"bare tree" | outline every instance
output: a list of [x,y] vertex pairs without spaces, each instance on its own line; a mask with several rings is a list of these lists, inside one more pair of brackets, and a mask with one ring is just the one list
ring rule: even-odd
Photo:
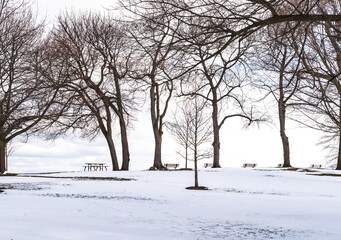
[[218,44],[201,46],[200,39],[195,43],[196,51],[191,54],[194,59],[193,64],[200,63],[191,73],[198,76],[194,78],[197,88],[190,90],[186,90],[187,81],[182,81],[182,95],[187,96],[197,95],[204,99],[210,105],[212,113],[211,117],[213,129],[213,168],[220,168],[220,131],[225,122],[229,119],[237,117],[241,118],[247,121],[247,126],[253,122],[262,120],[253,107],[247,107],[247,97],[242,90],[247,86],[246,75],[247,66],[244,65],[243,55],[248,50],[250,45],[243,46],[239,44],[235,45],[231,44],[231,46],[209,60],[204,60],[221,45]]
[[90,13],[86,14],[70,14],[66,13],[65,16],[59,17],[58,25],[52,30],[51,47],[57,64],[55,68],[60,68],[60,62],[64,62],[64,76],[67,80],[64,95],[74,95],[68,115],[64,115],[63,121],[59,121],[59,133],[66,132],[69,128],[83,129],[84,136],[88,136],[95,137],[99,130],[107,141],[111,156],[113,166],[113,170],[119,170],[118,162],[115,145],[113,139],[113,130],[114,117],[118,117],[120,129],[122,146],[122,170],[128,170],[130,157],[128,143],[126,126],[130,110],[134,108],[134,92],[128,82],[126,77],[132,64],[133,55],[132,57],[133,50],[125,31],[126,25],[109,17],[103,17],[97,14]]
[[[326,0],[280,0],[276,1],[256,0],[243,0],[239,1],[231,0],[199,0],[195,1],[169,0],[128,0],[121,1],[121,5],[140,16],[144,16],[149,9],[151,5],[157,9],[160,15],[166,15],[171,16],[181,22],[185,26],[180,29],[176,29],[176,37],[186,41],[189,48],[193,43],[193,35],[192,28],[198,28],[202,31],[196,31],[197,36],[205,40],[205,44],[223,40],[225,43],[215,52],[208,57],[212,57],[221,52],[236,40],[240,41],[249,37],[250,35],[266,26],[281,23],[292,22],[298,25],[305,22],[341,21],[341,15],[329,11],[325,4],[329,2]],[[220,38],[211,38],[211,34],[219,34]],[[160,20],[158,24],[163,24]],[[153,21],[157,22],[157,18]]]
[[[194,64],[190,60],[188,69],[183,69],[181,74],[186,74],[194,69],[198,66],[202,67],[207,73],[208,79],[211,78],[212,74],[216,69],[209,69],[212,63],[217,62],[217,58],[226,57],[224,52],[234,49],[238,49],[238,45],[247,45],[243,42],[254,33],[267,26],[282,23],[292,23],[283,34],[289,32],[303,22],[315,22],[340,21],[341,17],[337,13],[328,11],[325,4],[328,1],[322,0],[288,0],[272,1],[246,0],[240,1],[210,0],[188,1],[149,0],[143,1],[129,0],[120,3],[139,17],[152,19],[153,24],[162,25],[165,29],[168,25],[159,18],[151,18],[149,12],[151,7],[158,9],[158,16],[167,16],[181,23],[181,27],[170,25],[174,38],[179,41],[184,45],[188,52],[193,52],[199,50],[201,55],[198,61]],[[219,81],[214,84],[211,84],[212,104],[213,111],[212,117],[215,135],[213,144],[214,148],[214,167],[220,167],[219,160],[219,149],[220,143],[219,134],[219,130],[222,124],[230,117],[239,116],[251,119],[246,112],[228,115],[227,114],[219,124],[218,116],[219,109],[216,103],[219,97],[214,98],[215,94],[214,90],[219,89],[223,96],[230,93],[231,88],[225,88],[223,93],[219,86]],[[284,131],[282,131],[283,146],[285,150],[286,165],[290,165],[288,155],[289,149],[289,145]],[[232,59],[227,56],[227,65],[233,63]],[[282,116],[281,121],[282,130],[285,125]],[[282,103],[280,113],[283,115],[284,108]],[[240,104],[242,101],[236,101]]]
[[181,124],[183,125],[189,123],[189,131],[188,138],[189,148],[193,154],[192,160],[194,161],[195,181],[194,188],[192,186],[186,189],[207,189],[207,187],[199,186],[198,181],[198,161],[204,159],[212,157],[212,148],[210,147],[208,148],[204,145],[212,140],[212,126],[209,118],[205,111],[206,101],[202,99],[195,95],[193,98],[184,103],[185,104],[184,119],[187,119]]
[[175,138],[177,143],[183,148],[184,152],[180,150],[176,152],[181,156],[181,157],[185,159],[185,169],[188,169],[189,153],[190,135],[189,137],[190,131],[190,123],[191,119],[189,117],[189,112],[193,110],[189,108],[189,104],[184,103],[181,101],[177,107],[175,112],[173,115],[172,121],[166,123],[166,127]]
[[[300,99],[305,102],[305,107],[300,110],[310,121],[299,121],[309,127],[322,131],[325,135],[321,142],[334,151],[335,155],[333,156],[336,161],[336,169],[341,170],[341,82],[341,47],[340,43],[341,35],[341,27],[340,23],[329,22],[322,25],[312,25],[309,29],[309,35],[302,61],[304,64],[304,69],[301,70],[302,78],[306,80],[307,87],[300,91]],[[338,1],[328,1],[325,6],[331,13],[340,14],[341,10]]]
[[6,148],[8,143],[15,138],[23,135],[27,136],[45,128],[43,120],[53,114],[54,108],[59,96],[59,86],[46,81],[41,74],[39,69],[44,57],[42,54],[44,47],[41,37],[43,30],[43,26],[36,23],[35,19],[27,2],[7,0],[1,0],[0,3],[0,174],[5,173],[7,164],[6,161]]
[[207,189],[204,187],[198,185],[198,161],[203,159],[212,158],[212,147],[206,146],[212,139],[212,125],[209,116],[207,113],[207,102],[196,94],[192,97],[181,97],[181,100],[178,105],[176,114],[175,114],[172,122],[168,122],[166,126],[174,136],[179,144],[184,148],[185,152],[186,153],[178,152],[186,161],[186,169],[188,168],[187,161],[194,161],[195,181],[194,187],[189,187],[189,189]]
[[[258,38],[262,39],[254,49],[253,56],[252,65],[257,67],[259,72],[258,83],[254,84],[257,87],[261,88],[266,94],[265,98],[270,95],[274,98],[277,104],[279,125],[283,151],[283,167],[291,167],[290,158],[290,150],[289,139],[286,132],[287,111],[299,106],[298,98],[296,96],[299,90],[304,87],[298,73],[302,67],[301,58],[304,46],[305,36],[302,26],[299,28],[294,28],[290,25],[291,30],[290,33],[287,29],[288,25],[280,24],[268,26]],[[296,49],[298,44],[294,41],[300,41],[300,49]]]
[[[165,119],[175,88],[175,80],[178,78],[179,72],[182,68],[182,63],[184,60],[182,56],[181,47],[176,43],[173,29],[174,25],[179,27],[178,22],[172,18],[167,16],[159,15],[158,10],[151,5],[148,13],[148,17],[143,17],[135,21],[136,26],[131,31],[131,35],[139,46],[139,53],[142,59],[141,64],[137,67],[135,73],[131,76],[135,79],[149,92],[150,109],[150,113],[155,144],[154,153],[154,160],[153,169],[163,169],[162,158],[162,144],[163,128],[165,123]],[[156,20],[164,22],[160,25]]]

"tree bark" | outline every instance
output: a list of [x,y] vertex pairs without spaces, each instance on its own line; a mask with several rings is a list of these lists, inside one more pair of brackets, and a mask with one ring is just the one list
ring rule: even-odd
[[164,167],[162,163],[162,154],[161,156],[162,150],[162,120],[160,114],[159,91],[157,83],[153,80],[152,81],[152,85],[150,89],[151,111],[151,118],[155,144],[154,153],[154,161],[153,168],[156,169],[164,169]]
[[121,170],[129,170],[130,155],[129,150],[128,140],[126,127],[125,122],[121,122],[120,120],[121,135],[122,153],[122,165]]
[[195,144],[194,149],[194,160],[195,176],[195,188],[198,188],[199,187],[198,180],[198,169],[197,164],[198,166],[197,161],[198,161],[197,154],[197,144]]
[[162,169],[165,167],[162,164],[161,152],[162,146],[162,137],[160,133],[159,135],[158,129],[153,128],[154,132],[155,145],[154,154],[154,163],[153,167],[156,169]]
[[185,167],[187,170],[188,166],[188,145],[186,141],[185,148]]
[[212,168],[220,168],[220,136],[219,132],[218,115],[218,106],[216,101],[213,101],[212,104],[213,109],[212,113],[213,129],[213,135],[214,139],[213,144],[213,164]]
[[285,103],[280,99],[278,103],[279,118],[280,126],[280,134],[282,142],[283,150],[283,167],[291,167],[290,160],[290,155],[289,140],[285,132],[286,110]]
[[116,153],[115,146],[113,140],[111,136],[106,136],[107,143],[110,151],[110,154],[112,162],[112,167],[113,171],[118,171],[119,169],[118,161]]
[[197,164],[198,166],[197,161],[197,160],[194,161],[195,173],[195,187],[198,188],[199,187],[198,180],[198,169]]
[[[339,138],[338,154],[336,168],[336,170],[341,170],[341,130],[339,125]],[[341,97],[339,100],[340,104],[339,113],[339,124],[341,123]]]
[[339,140],[339,144],[338,155],[336,167],[336,170],[341,170],[341,135],[340,133]]
[[114,72],[114,76],[117,100],[118,113],[117,114],[119,118],[120,130],[121,139],[122,153],[122,165],[121,170],[129,170],[130,155],[129,151],[129,147],[127,134],[126,123],[124,117],[124,112],[122,100],[121,89],[119,82],[120,78],[121,79],[119,74],[116,68],[113,68]]
[[7,162],[6,155],[6,142],[2,140],[0,140],[0,174],[2,174],[7,170],[6,167],[6,160]]

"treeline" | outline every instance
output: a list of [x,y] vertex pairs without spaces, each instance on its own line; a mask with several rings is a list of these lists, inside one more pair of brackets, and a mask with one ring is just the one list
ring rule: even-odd
[[[130,156],[127,129],[145,99],[149,106],[155,145],[153,169],[163,169],[162,156],[162,139],[165,128],[174,134],[179,143],[184,147],[183,158],[197,160],[213,155],[213,167],[220,168],[220,129],[231,118],[242,118],[249,124],[268,120],[256,109],[247,88],[261,89],[265,97],[272,96],[278,107],[278,116],[284,156],[283,167],[291,167],[289,141],[285,130],[288,111],[296,111],[302,124],[323,131],[325,135],[324,142],[336,151],[337,169],[341,169],[341,130],[341,87],[340,82],[341,60],[341,7],[338,0],[282,0],[276,1],[254,0],[199,0],[195,1],[153,0],[137,0],[121,1],[118,8],[125,13],[125,17],[116,15],[117,11],[109,11],[105,14],[90,12],[66,12],[60,15],[50,31],[46,32],[44,24],[37,22],[28,2],[17,0],[0,0],[0,173],[5,173],[10,141],[19,136],[41,135],[48,138],[54,138],[73,131],[89,138],[102,134],[106,139],[111,157],[113,170],[129,170]],[[120,167],[113,137],[119,130],[122,149],[122,164]],[[177,103],[177,112],[170,122],[169,110],[172,100]],[[208,151],[201,146],[208,141],[214,142]]]

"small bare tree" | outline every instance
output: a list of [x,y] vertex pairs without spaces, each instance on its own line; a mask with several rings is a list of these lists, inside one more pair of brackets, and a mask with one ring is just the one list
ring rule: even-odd
[[184,103],[184,119],[187,119],[181,124],[183,128],[185,124],[189,124],[188,140],[188,144],[189,148],[192,152],[193,156],[190,160],[194,161],[194,168],[195,176],[194,187],[189,187],[186,189],[191,189],[204,190],[208,188],[198,185],[198,161],[212,157],[212,148],[204,145],[212,141],[212,125],[210,119],[206,113],[205,109],[207,102],[203,99],[195,95],[193,98]]

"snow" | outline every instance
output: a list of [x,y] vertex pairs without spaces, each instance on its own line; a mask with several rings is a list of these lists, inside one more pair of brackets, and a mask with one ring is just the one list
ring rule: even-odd
[[[118,172],[70,172],[50,174],[23,174],[13,177],[5,176],[0,178],[0,189],[5,189],[0,195],[1,202],[0,227],[1,239],[26,240],[70,240],[79,239],[86,240],[105,239],[218,239],[241,240],[276,239],[341,239],[341,229],[338,224],[341,220],[341,211],[339,207],[341,196],[341,177],[319,176],[309,175],[318,173],[282,171],[278,169],[241,169],[226,168],[222,169],[199,169],[199,184],[208,187],[209,191],[200,191],[186,190],[185,187],[194,185],[194,173],[190,171],[140,171]],[[132,181],[109,181],[111,178],[128,178]],[[318,170],[322,172],[339,173],[335,171]]]

